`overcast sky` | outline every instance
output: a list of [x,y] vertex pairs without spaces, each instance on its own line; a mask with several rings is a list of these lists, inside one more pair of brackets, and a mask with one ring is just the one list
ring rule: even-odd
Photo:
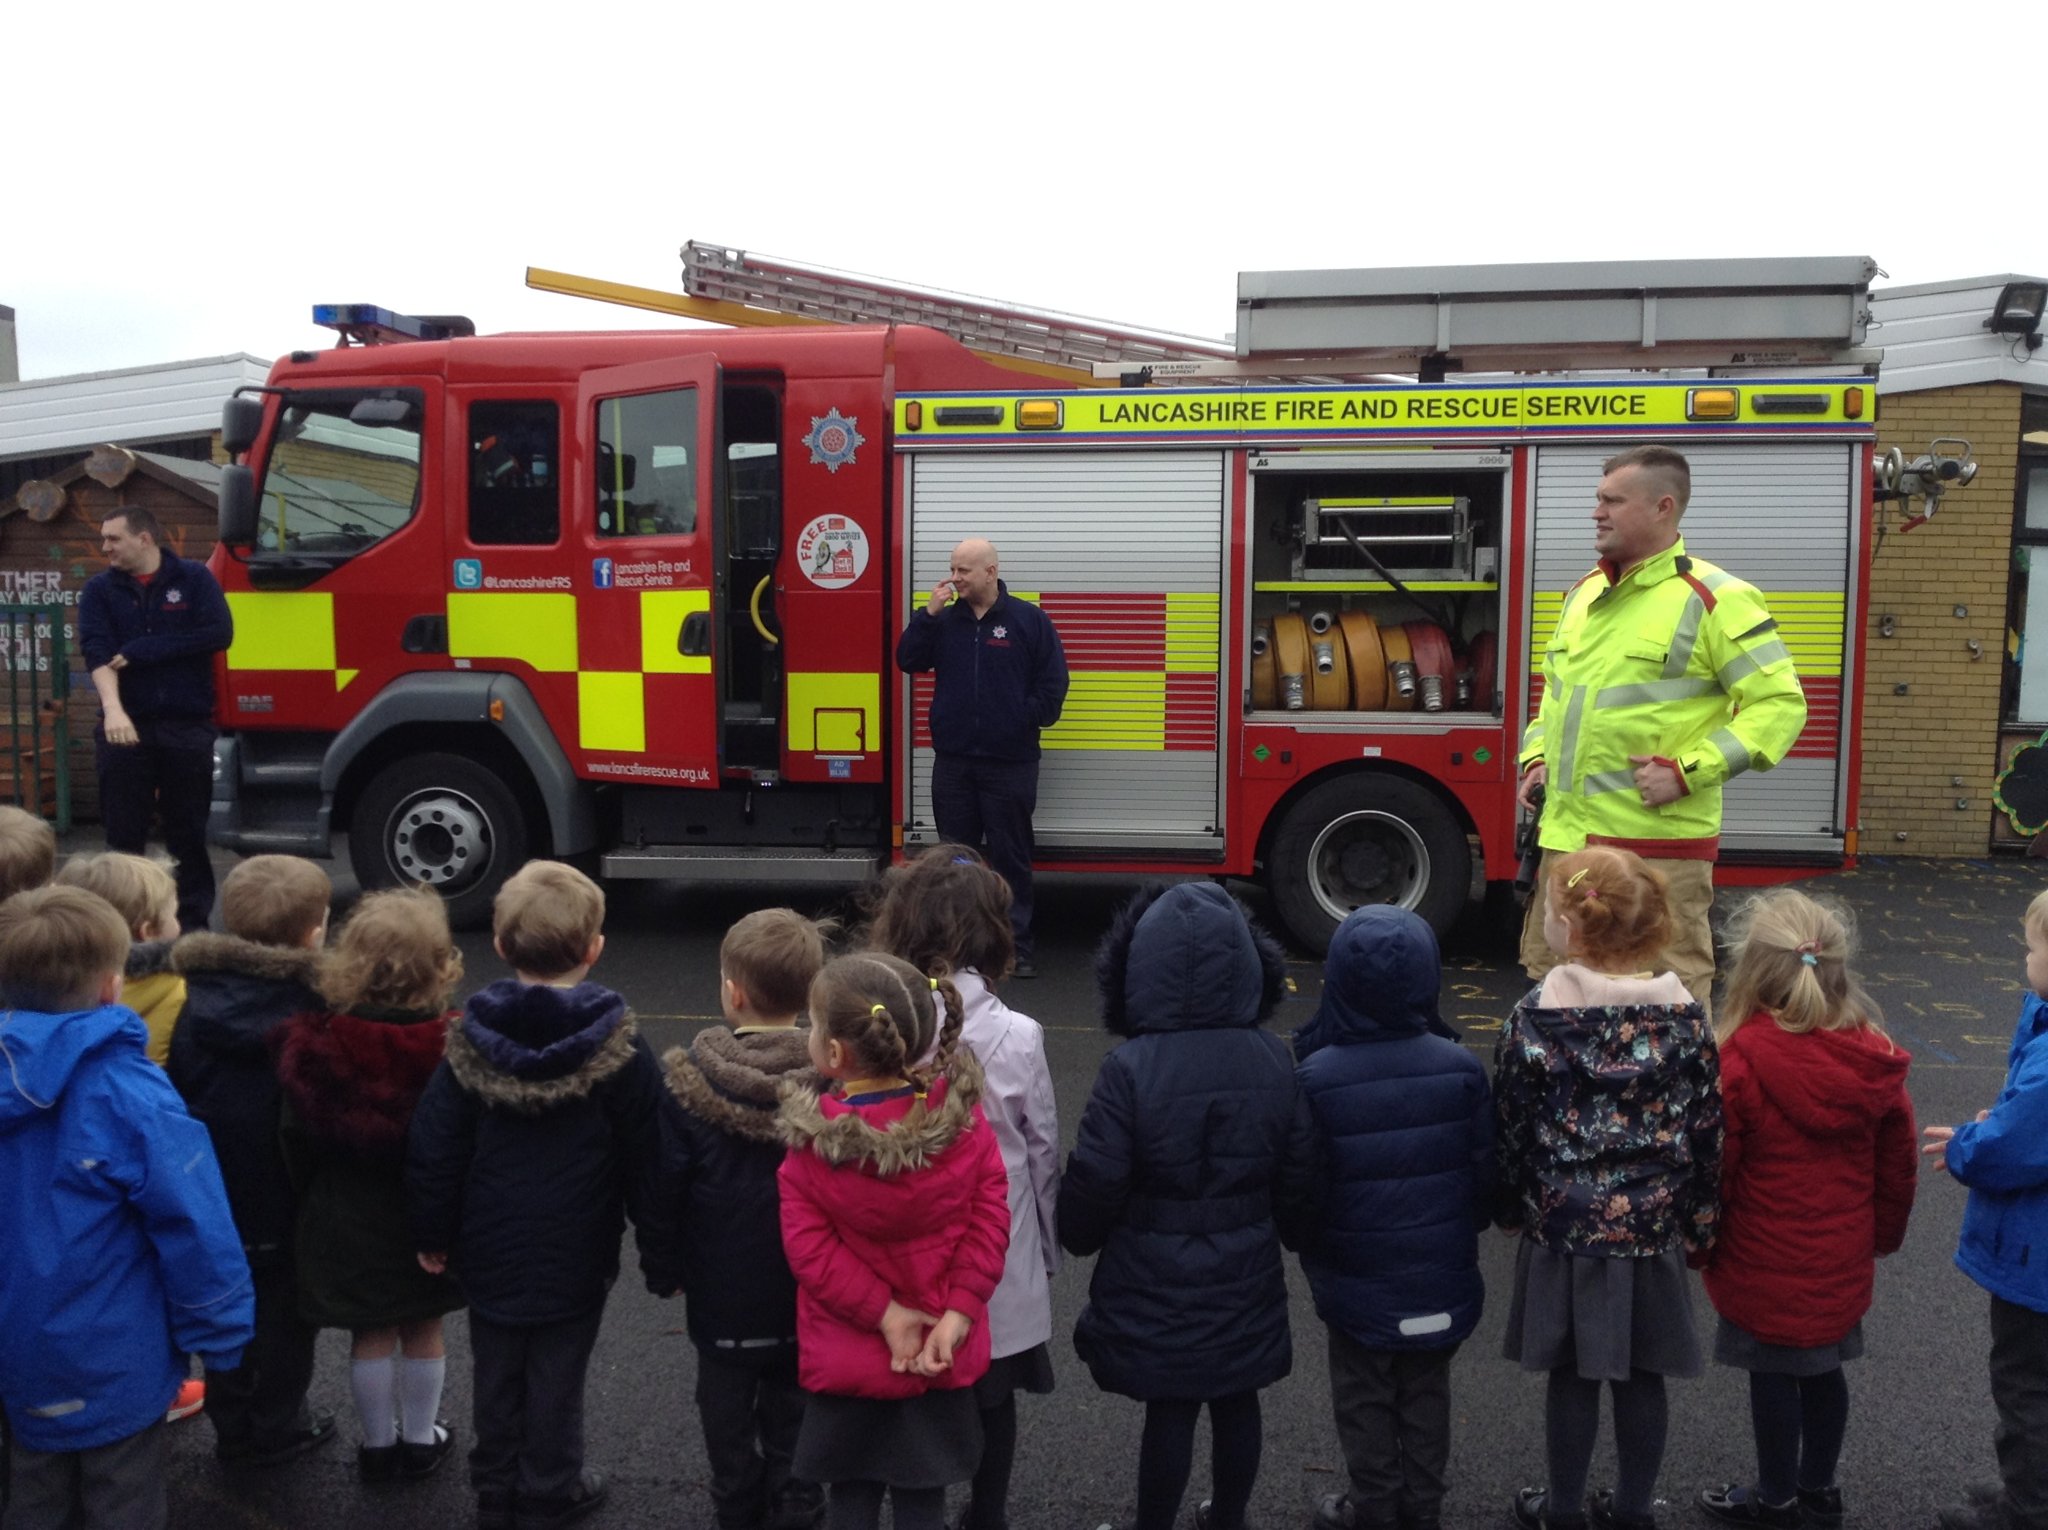
[[1552,260],[1870,254],[1897,284],[2048,267],[2048,204],[2042,196],[2042,34],[2022,7],[1951,0],[1940,6],[1409,4],[886,3],[669,4],[324,6],[166,3],[148,7],[24,5],[10,14],[0,136],[0,303],[15,307],[24,378],[248,351],[263,356],[332,340],[307,320],[313,302],[371,302],[413,313],[468,313],[482,329],[640,327],[652,316],[526,289],[528,265],[679,291],[678,247],[693,238],[1044,307],[1219,337],[1232,327],[1239,270]]

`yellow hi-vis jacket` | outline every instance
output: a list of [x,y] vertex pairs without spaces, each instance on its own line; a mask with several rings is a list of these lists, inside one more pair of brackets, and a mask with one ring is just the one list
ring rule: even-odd
[[[1805,725],[1806,703],[1791,658],[1759,590],[1721,569],[1687,555],[1682,540],[1621,574],[1604,561],[1569,591],[1543,656],[1544,694],[1517,757],[1523,770],[1540,760],[1548,766],[1540,842],[1544,849],[1566,853],[1591,843],[1616,844],[1647,856],[1713,860],[1718,852],[1723,782],[1747,769],[1767,770],[1784,758]],[[1655,758],[1676,768],[1686,793],[1669,805],[1647,807],[1635,785],[1631,755]]]

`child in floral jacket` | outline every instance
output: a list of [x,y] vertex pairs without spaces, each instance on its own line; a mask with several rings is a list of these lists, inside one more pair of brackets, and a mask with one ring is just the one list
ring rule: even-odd
[[[1693,1325],[1685,1252],[1711,1246],[1718,1210],[1722,1120],[1716,1048],[1703,1008],[1672,973],[1646,969],[1664,944],[1670,920],[1662,876],[1626,850],[1591,846],[1547,866],[1545,934],[1567,960],[1514,1009],[1496,1047],[1499,1225],[1522,1232],[1504,1350],[1526,1370],[1547,1372],[1549,1484],[1521,1491],[1514,1512],[1524,1527],[1651,1527],[1651,1506],[1666,1428],[1665,1377],[1698,1375],[1704,1366]],[[1603,1380],[1612,1386],[1619,1469],[1617,1489],[1587,1501],[1586,1486]]]

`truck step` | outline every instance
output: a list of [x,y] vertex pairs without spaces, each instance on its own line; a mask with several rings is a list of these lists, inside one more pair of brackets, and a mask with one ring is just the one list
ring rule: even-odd
[[830,851],[791,847],[653,845],[605,854],[600,865],[606,877],[716,882],[799,882],[856,884],[873,875],[880,866],[880,852],[868,848]]

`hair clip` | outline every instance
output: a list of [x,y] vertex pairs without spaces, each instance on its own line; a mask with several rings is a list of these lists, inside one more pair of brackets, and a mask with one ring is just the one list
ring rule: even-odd
[[1571,875],[1566,882],[1567,889],[1575,889],[1578,885],[1589,873],[1590,867],[1582,867]]
[[937,993],[939,986],[939,981],[935,976],[928,979],[932,991]]
[[873,1003],[869,1012],[871,1017],[886,1017],[889,1013],[886,1006],[881,1003]]
[[1796,949],[1803,964],[1809,967],[1817,967],[1817,954],[1820,949],[1820,941],[1809,940],[1799,944]]
[[1817,967],[1817,956],[1812,952],[1802,952],[1800,958],[1803,964],[1808,967]]

